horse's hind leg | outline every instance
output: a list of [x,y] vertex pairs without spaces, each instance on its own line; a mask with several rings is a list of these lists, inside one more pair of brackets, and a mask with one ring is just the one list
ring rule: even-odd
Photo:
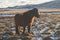
[[18,27],[17,25],[16,28],[16,34],[19,34]]

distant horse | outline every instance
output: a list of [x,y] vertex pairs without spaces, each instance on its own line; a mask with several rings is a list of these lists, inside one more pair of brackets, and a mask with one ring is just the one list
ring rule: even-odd
[[22,26],[23,28],[23,34],[25,31],[25,27],[28,26],[28,32],[30,32],[30,26],[32,26],[32,24],[34,21],[34,17],[40,18],[39,17],[38,9],[36,8],[33,9],[21,14],[16,14],[15,17],[15,21],[16,29],[16,33],[19,34],[19,27]]

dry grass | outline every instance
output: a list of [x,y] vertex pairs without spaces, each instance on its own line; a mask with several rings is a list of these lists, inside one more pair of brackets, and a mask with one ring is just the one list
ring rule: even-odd
[[[49,15],[47,14],[45,15],[41,14],[40,17],[40,23],[43,21],[44,24],[45,23],[52,24],[50,25],[53,29],[54,28],[57,26],[55,25],[54,24],[54,23],[57,24],[57,22],[60,22],[60,14],[53,14]],[[10,29],[10,27],[13,28],[11,27],[15,27],[14,18],[15,17],[1,17],[0,15],[0,30],[4,31],[2,32],[6,32],[6,30],[8,30],[3,28],[8,27],[4,24],[7,24],[9,28]],[[8,10],[6,11],[0,11],[0,14],[14,14],[19,13],[23,13],[29,10]],[[60,9],[39,9],[38,13],[39,12],[60,12]],[[53,30],[50,29],[44,32],[49,33]],[[13,40],[11,39],[15,40],[14,37],[12,37],[7,40]],[[46,25],[44,25],[40,28],[42,29],[46,27]],[[35,40],[37,39],[33,39],[31,40]],[[46,22],[44,22],[44,21],[48,21]],[[29,38],[31,36],[30,34]],[[4,23],[2,23],[3,21]],[[1,23],[1,21],[2,21],[2,22]],[[5,21],[6,22],[4,22],[4,21]],[[59,29],[59,31],[60,31],[60,30]],[[44,35],[43,34],[43,36],[44,36]],[[25,39],[24,38],[24,40],[25,40]]]

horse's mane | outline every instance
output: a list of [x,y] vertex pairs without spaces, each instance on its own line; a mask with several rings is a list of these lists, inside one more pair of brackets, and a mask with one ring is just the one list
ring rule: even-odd
[[38,9],[36,8],[33,9],[28,11],[22,14],[25,14],[23,15],[30,14],[38,13]]
[[18,13],[15,15],[20,15],[18,14],[23,15],[32,15],[36,13],[38,13],[38,9],[36,8],[31,9],[33,10],[28,10],[27,12],[21,13],[22,14]]

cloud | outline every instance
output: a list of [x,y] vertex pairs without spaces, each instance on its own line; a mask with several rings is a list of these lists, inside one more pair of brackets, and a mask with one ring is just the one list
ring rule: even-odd
[[11,7],[16,6],[17,4],[17,6],[29,4],[39,4],[51,1],[54,1],[52,0],[1,0],[0,3],[0,8]]

